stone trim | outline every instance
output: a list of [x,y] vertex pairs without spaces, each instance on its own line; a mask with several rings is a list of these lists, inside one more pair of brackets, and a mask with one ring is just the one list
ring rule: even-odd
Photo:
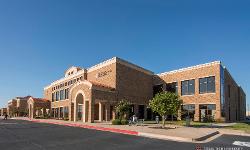
[[51,84],[45,87],[44,90],[45,90],[57,84],[61,84],[61,82],[65,82],[63,81],[68,80],[82,74],[84,75],[85,72],[86,74],[86,70],[84,69],[82,70],[81,70],[74,74],[70,76],[66,77],[64,77],[51,83]]
[[163,76],[164,75],[176,73],[185,71],[195,69],[201,68],[209,66],[218,65],[216,64],[221,64],[221,62],[219,61],[215,61],[213,62],[207,63],[194,66],[184,68],[171,71],[157,74],[159,76]]
[[111,64],[116,63],[118,63],[134,69],[147,74],[152,75],[153,75],[153,72],[152,72],[141,67],[131,63],[127,61],[117,57],[112,57],[114,58],[109,59],[94,66],[87,69],[89,73],[90,72],[91,72],[104,67]]

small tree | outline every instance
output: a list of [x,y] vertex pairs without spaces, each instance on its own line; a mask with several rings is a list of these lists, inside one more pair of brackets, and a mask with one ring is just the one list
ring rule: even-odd
[[126,100],[121,100],[117,105],[115,108],[115,111],[118,116],[119,119],[125,119],[124,116],[126,115],[127,116],[131,108],[131,103]]
[[162,116],[163,124],[163,129],[165,126],[165,116],[168,115],[172,115],[177,114],[182,102],[177,94],[170,92],[163,92],[156,94],[156,96],[149,102],[149,106],[152,110],[152,111],[157,113]]

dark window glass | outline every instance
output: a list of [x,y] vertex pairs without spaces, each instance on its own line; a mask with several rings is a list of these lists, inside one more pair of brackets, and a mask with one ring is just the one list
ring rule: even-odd
[[207,87],[206,84],[207,86],[206,78],[203,78],[199,79],[199,89],[200,93],[205,93],[207,91]]
[[60,100],[59,99],[59,91],[57,91],[56,94],[56,101]]
[[155,85],[153,88],[153,92],[154,96],[158,93],[162,92],[163,90],[163,84],[159,84],[161,85]]
[[207,91],[210,92],[215,92],[215,77],[214,76],[212,77],[207,78]]
[[54,93],[52,93],[52,102],[54,102]]
[[65,88],[65,99],[68,99],[69,89],[68,87],[66,90]]
[[199,88],[199,92],[200,94],[205,93],[211,93],[215,92],[215,78],[213,75],[212,77],[200,78],[199,81],[199,86],[200,84]]
[[182,91],[181,95],[193,95],[195,92],[195,80],[185,80],[187,81],[182,81],[181,84],[181,93]]
[[178,87],[177,84],[178,86],[177,82],[172,82],[174,83],[167,83],[166,86],[166,91],[176,93],[177,95],[178,91]]
[[195,92],[195,80],[189,80],[188,90],[188,94],[194,94]]
[[63,100],[64,98],[64,90],[60,90],[60,100]]

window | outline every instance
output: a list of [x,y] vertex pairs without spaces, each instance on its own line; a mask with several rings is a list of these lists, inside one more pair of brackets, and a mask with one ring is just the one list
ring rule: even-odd
[[69,112],[69,111],[68,107],[64,107],[63,111],[64,109],[64,118],[68,118]]
[[80,79],[82,82],[83,77],[81,75]]
[[215,77],[213,76],[210,77],[202,78],[199,79],[199,92],[200,94],[205,93],[214,93],[215,91]]
[[54,93],[52,93],[52,102],[54,102]]
[[56,94],[56,101],[60,100],[59,99],[59,91],[57,91]]
[[64,98],[64,90],[60,90],[60,100],[63,100]]
[[183,105],[182,105],[181,109],[182,111],[181,115],[182,113],[181,117],[182,119],[186,119],[186,117],[190,117],[193,121],[195,113],[195,104],[185,104]]
[[182,81],[181,84],[181,95],[193,95],[195,91],[195,80],[193,79],[194,80],[190,80]]
[[176,93],[177,95],[178,91],[178,83],[176,82],[172,82],[174,83],[167,83],[166,86],[166,91]]
[[68,99],[69,93],[69,88],[65,89],[65,99]]
[[160,85],[155,85],[153,88],[153,92],[154,96],[159,93],[163,92],[163,84],[158,84]]

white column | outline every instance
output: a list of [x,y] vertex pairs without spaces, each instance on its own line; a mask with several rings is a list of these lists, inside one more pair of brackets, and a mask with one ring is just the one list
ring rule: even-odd
[[100,101],[99,104],[99,121],[103,121],[103,105]]
[[73,119],[74,117],[74,122],[76,122],[77,116],[77,106],[75,101],[74,106],[74,115]]
[[84,101],[83,106],[83,122],[88,122],[87,117],[88,119],[88,110],[89,112],[87,105],[88,101]]

